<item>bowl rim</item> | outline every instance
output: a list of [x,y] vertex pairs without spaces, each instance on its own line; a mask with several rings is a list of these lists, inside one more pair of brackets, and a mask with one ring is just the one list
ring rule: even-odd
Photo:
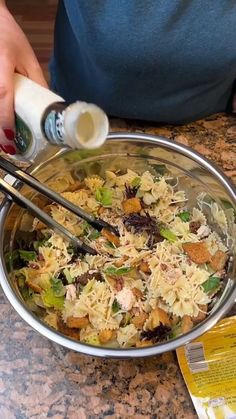
[[[21,317],[35,330],[52,341],[68,349],[88,355],[101,357],[116,358],[131,358],[148,357],[174,350],[189,343],[193,340],[209,330],[227,313],[236,301],[236,282],[233,283],[227,299],[222,306],[218,306],[211,315],[193,329],[186,333],[172,340],[148,347],[134,348],[108,348],[89,345],[72,339],[51,328],[43,322],[27,309],[23,302],[17,294],[8,279],[3,252],[3,234],[1,234],[0,259],[2,262],[0,265],[0,283],[5,294],[11,304]],[[161,136],[126,131],[124,132],[113,132],[108,135],[107,140],[116,142],[130,140],[135,140],[136,143],[145,141],[148,145],[158,146],[171,150],[176,151],[198,163],[216,177],[231,197],[234,204],[236,207],[236,190],[231,182],[216,165],[191,148],[167,139]],[[5,220],[12,203],[7,197],[3,202],[0,208],[0,231],[3,232]],[[65,149],[58,151],[54,156],[39,164],[33,165],[28,169],[32,174],[49,162],[64,153]]]

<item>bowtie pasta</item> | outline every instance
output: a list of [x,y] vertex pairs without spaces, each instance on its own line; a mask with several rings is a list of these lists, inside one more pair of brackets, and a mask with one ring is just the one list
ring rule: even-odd
[[[98,255],[81,254],[62,238],[34,218],[32,229],[38,238],[20,249],[14,250],[10,259],[15,262],[12,274],[23,297],[31,309],[49,325],[62,333],[87,344],[115,347],[141,347],[156,344],[187,332],[206,317],[214,297],[221,287],[228,259],[227,249],[216,232],[211,229],[200,206],[190,210],[184,191],[178,189],[178,181],[174,185],[166,175],[155,176],[147,171],[141,174],[128,170],[124,173],[106,171],[104,178],[97,176],[91,176],[77,182],[71,178],[65,189],[59,191],[63,197],[117,227],[119,231],[119,237],[105,229],[99,232],[67,210],[54,203],[47,204],[44,208],[53,218],[96,250]],[[212,207],[212,214],[224,228],[227,222],[223,211],[214,203]]]

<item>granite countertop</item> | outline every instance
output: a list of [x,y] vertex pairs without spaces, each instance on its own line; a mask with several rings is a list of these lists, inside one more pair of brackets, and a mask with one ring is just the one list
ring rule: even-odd
[[[1,335],[0,350],[0,419],[51,418],[55,419],[120,418],[150,419],[175,418],[197,418],[189,395],[179,369],[175,353],[168,353],[148,359],[126,360],[98,359],[78,354],[58,346],[40,335],[25,323],[14,310],[0,291],[0,331]],[[112,127],[117,130],[133,130],[162,135],[193,148],[218,164],[228,176],[236,182],[236,118],[232,116],[216,115],[204,120],[178,127],[133,123],[117,120],[112,121]]]

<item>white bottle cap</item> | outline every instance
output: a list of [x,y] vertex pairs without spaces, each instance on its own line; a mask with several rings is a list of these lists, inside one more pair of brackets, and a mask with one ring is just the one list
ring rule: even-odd
[[91,149],[96,148],[102,145],[105,141],[107,137],[109,130],[109,124],[108,119],[105,113],[97,106],[93,104],[88,103],[79,101],[72,104],[67,107],[65,111],[64,119],[64,123],[65,137],[64,142],[72,148],[82,148]]

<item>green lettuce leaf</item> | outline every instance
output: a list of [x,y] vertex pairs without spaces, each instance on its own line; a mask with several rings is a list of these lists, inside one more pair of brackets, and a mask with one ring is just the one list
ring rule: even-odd
[[50,288],[41,294],[42,295],[42,299],[45,306],[46,307],[52,307],[56,309],[62,310],[64,305],[64,298],[63,296],[57,297],[54,293],[53,288]]
[[153,167],[155,171],[159,174],[163,176],[167,171],[167,169],[165,165],[163,164],[154,164]]
[[119,276],[124,275],[128,273],[134,269],[131,267],[116,268],[116,267],[111,266],[109,267],[104,271],[105,273],[106,274],[111,275],[115,275]]
[[83,342],[90,345],[97,346],[101,346],[101,344],[99,340],[98,335],[97,335],[94,333],[89,336],[85,337],[82,341]]
[[95,196],[96,200],[104,206],[110,206],[112,203],[112,191],[109,189],[105,187],[102,187],[98,189],[97,188]]
[[33,246],[36,252],[38,252],[40,246],[41,247],[50,247],[53,245],[49,242],[48,241],[49,237],[44,237],[44,238],[38,241],[34,241],[33,244]]
[[165,228],[161,228],[160,231],[160,235],[166,239],[171,242],[175,242],[177,240],[177,236],[170,230]]
[[20,258],[25,261],[35,261],[37,259],[37,255],[35,251],[18,250]]
[[139,187],[141,183],[141,177],[136,177],[132,180],[131,185],[134,187]]
[[92,241],[93,240],[95,240],[101,236],[101,233],[99,231],[95,230],[93,231],[89,234],[88,239]]
[[205,293],[209,293],[209,292],[213,291],[219,287],[220,283],[220,279],[219,277],[215,277],[211,276],[213,277],[209,277],[209,279],[205,281],[202,285],[203,288]]
[[18,250],[14,250],[11,252],[9,252],[5,254],[5,258],[6,266],[8,272],[12,271],[15,267],[16,269],[16,262],[20,261],[19,260],[19,254]]
[[66,267],[63,271],[64,274],[68,283],[69,284],[73,283],[74,280],[71,275],[68,269]]
[[105,246],[110,248],[114,249],[117,247],[111,242],[109,241],[105,243]]
[[52,281],[52,289],[55,296],[58,297],[64,296],[66,291],[65,287],[63,285],[62,281],[58,278],[53,278]]
[[190,213],[188,211],[184,211],[176,215],[182,220],[182,221],[187,222],[190,220]]
[[120,305],[116,299],[114,299],[112,306],[112,310],[114,314],[120,311],[121,310],[121,306]]

